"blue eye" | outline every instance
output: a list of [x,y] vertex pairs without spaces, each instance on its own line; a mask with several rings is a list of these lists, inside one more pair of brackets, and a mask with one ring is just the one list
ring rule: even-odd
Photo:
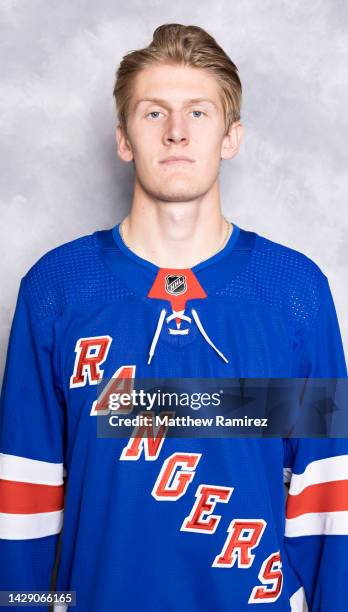
[[194,113],[200,113],[202,116],[204,114],[203,111],[197,110],[191,111]]
[[[151,111],[147,116],[156,114],[158,115],[161,113],[158,111]],[[156,116],[155,118],[157,118]]]

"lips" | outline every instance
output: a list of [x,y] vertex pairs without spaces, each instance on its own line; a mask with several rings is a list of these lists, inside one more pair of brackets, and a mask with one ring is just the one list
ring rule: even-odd
[[165,164],[169,164],[167,165],[174,164],[189,164],[194,162],[195,161],[187,157],[177,157],[173,156],[164,159],[159,163]]

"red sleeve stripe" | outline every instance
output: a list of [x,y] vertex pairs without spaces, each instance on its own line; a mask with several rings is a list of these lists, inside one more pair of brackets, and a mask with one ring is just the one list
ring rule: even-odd
[[310,485],[317,485],[328,482],[346,480],[348,479],[348,454],[344,455],[339,455],[313,461],[306,466],[305,470],[301,473],[296,473],[293,471],[290,476],[290,492],[293,496],[299,494]]
[[299,495],[293,495],[289,492],[286,505],[286,517],[291,519],[306,513],[344,511],[348,511],[348,480],[342,480],[318,484],[306,487]]
[[42,485],[4,480],[0,480],[0,513],[21,514],[30,514],[46,512],[53,512],[63,509],[64,501],[64,489],[63,485],[58,486]]

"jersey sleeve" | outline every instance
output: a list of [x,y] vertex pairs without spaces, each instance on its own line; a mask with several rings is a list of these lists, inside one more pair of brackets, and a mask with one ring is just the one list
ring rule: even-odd
[[[325,612],[330,609],[339,612],[346,610],[348,597],[348,438],[319,438],[294,438],[284,439],[284,474],[288,493],[286,499],[284,547],[289,561],[303,586],[294,595],[294,611],[302,612]],[[313,300],[317,301],[317,311],[313,324],[305,330],[298,348],[294,376],[305,378],[346,378],[347,370],[338,321],[334,304],[326,276],[322,275],[318,294],[313,292]],[[323,383],[330,385],[332,381]]]
[[[33,305],[26,275],[21,281],[9,339],[0,404],[0,590],[50,590],[59,534],[62,529],[64,501],[64,405],[63,394],[58,382],[58,365],[54,349],[55,336],[51,317],[39,317]],[[5,607],[12,610],[18,607]]]
[[[289,490],[286,501],[285,536],[284,541],[286,553],[289,561],[303,586],[309,612],[325,612],[330,609],[339,612],[346,610],[348,596],[348,439],[285,439],[285,472],[288,480]],[[297,609],[302,612],[307,609],[303,603]]]

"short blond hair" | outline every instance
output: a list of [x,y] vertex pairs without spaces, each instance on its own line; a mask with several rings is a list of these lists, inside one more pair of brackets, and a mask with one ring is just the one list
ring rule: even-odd
[[127,120],[135,76],[142,70],[156,63],[170,63],[205,69],[215,77],[220,87],[220,95],[223,111],[226,133],[233,122],[240,120],[242,93],[242,87],[237,67],[212,36],[200,27],[192,25],[173,24],[160,25],[153,31],[153,38],[150,44],[142,49],[131,51],[124,56],[117,70],[113,93],[115,99],[118,121],[121,127],[127,132]]

